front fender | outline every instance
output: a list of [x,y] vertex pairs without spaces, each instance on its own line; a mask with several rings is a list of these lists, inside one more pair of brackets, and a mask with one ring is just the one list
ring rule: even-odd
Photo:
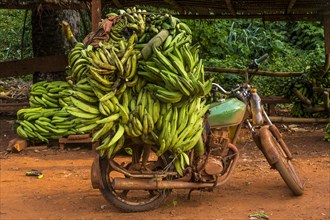
[[276,140],[273,135],[271,131],[269,130],[269,126],[263,126],[263,128],[262,126],[256,135],[254,135],[254,137],[255,141],[260,150],[262,151],[268,162],[271,166],[278,162],[280,156],[277,148],[278,148]]

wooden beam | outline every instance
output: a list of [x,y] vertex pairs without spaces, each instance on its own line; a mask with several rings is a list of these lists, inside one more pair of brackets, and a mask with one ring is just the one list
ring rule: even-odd
[[62,10],[65,9],[77,10],[82,9],[88,9],[88,8],[85,3],[82,2],[84,1],[73,3],[63,3],[63,1],[60,2],[62,3],[54,3],[48,2],[50,3],[44,2],[42,4],[39,2],[24,2],[23,4],[23,1],[10,1],[12,2],[6,4],[4,3],[0,3],[0,9],[29,9],[31,10],[38,7],[38,6],[42,5],[42,9]]
[[[252,75],[270,76],[281,77],[295,77],[300,76],[304,73],[298,72],[275,72],[263,71],[257,70],[259,71],[252,70],[248,70],[248,73]],[[245,74],[247,70],[243,69],[230,69],[226,68],[208,67],[204,67],[205,71],[221,73],[226,73],[241,74]]]
[[272,122],[281,123],[328,123],[328,119],[318,118],[295,118],[291,117],[277,116],[271,116],[270,118]]
[[207,15],[198,15],[190,14],[184,15],[180,14],[182,15],[177,15],[175,16],[181,19],[255,19],[257,18],[262,19],[268,21],[318,21],[322,20],[322,15],[320,14],[292,14],[288,15],[282,14],[237,14],[233,15],[227,14]]
[[65,71],[65,67],[67,66],[67,56],[63,55],[58,55],[56,56],[37,57],[21,60],[12,61],[0,62],[0,78],[9,77],[15,77],[19,76],[32,74],[36,72],[44,72],[42,73],[49,72],[61,72]]
[[184,11],[182,7],[174,0],[165,0],[163,1],[167,3],[171,6],[181,14],[184,14]]
[[115,5],[117,8],[123,8],[123,6],[120,2],[119,0],[112,0],[112,1]]
[[287,8],[286,13],[289,14],[292,12],[292,9],[296,2],[296,0],[290,0],[289,4]]
[[234,8],[231,0],[225,0],[227,7],[231,14],[234,15],[236,14],[236,12]]
[[326,14],[328,15],[324,15],[323,20],[324,32],[325,50],[325,60],[324,69],[323,67],[324,72],[323,72],[321,77],[323,77],[327,73],[330,68],[330,14]]
[[285,98],[281,96],[261,96],[262,103],[271,104],[277,104],[282,103],[280,104],[287,103],[291,103],[293,102],[289,99]]
[[14,103],[0,103],[0,112],[16,112],[20,109],[24,108],[28,108],[29,107],[29,103],[27,102],[18,102]]
[[97,31],[99,27],[99,23],[101,20],[101,0],[92,0],[92,31],[95,32]]

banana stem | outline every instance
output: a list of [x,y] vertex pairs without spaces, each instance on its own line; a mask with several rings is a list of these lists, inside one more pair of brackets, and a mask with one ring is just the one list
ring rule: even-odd
[[69,23],[63,20],[62,23],[62,32],[63,32],[65,36],[67,41],[69,42],[72,47],[74,47],[77,43],[77,41],[72,32],[70,27]]
[[162,29],[157,35],[153,37],[141,51],[142,57],[143,55],[144,60],[148,60],[151,57],[152,53],[153,49],[152,51],[153,46],[158,47],[165,41],[169,34],[168,30]]
[[312,104],[310,100],[304,96],[295,88],[293,88],[292,91],[297,97],[307,105],[311,105]]

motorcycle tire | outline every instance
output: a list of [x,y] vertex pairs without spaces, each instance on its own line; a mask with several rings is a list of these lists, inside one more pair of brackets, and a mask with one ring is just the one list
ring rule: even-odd
[[[103,158],[100,161],[101,177],[103,182],[104,188],[100,190],[103,196],[106,200],[112,204],[117,208],[125,212],[137,212],[148,211],[157,208],[170,193],[172,191],[168,189],[158,190],[136,190],[132,193],[135,194],[130,196],[134,197],[129,199],[128,194],[132,194],[128,191],[130,190],[120,191],[113,189],[110,174],[113,170],[111,170],[111,166],[109,164],[109,159]],[[164,156],[158,158],[162,159],[163,166],[162,164],[163,169],[168,164],[169,158]],[[111,160],[117,158],[115,157],[110,159]],[[130,178],[128,177],[122,177],[125,178]]]
[[[272,154],[276,154],[278,155],[278,159],[276,163],[270,165],[277,170],[280,174],[282,178],[293,193],[295,196],[299,196],[303,194],[304,190],[304,184],[301,179],[292,162],[292,160],[288,159],[281,146],[274,136],[271,131],[270,131],[268,126],[265,126],[260,129],[259,134],[260,142],[264,149],[268,146],[272,146],[273,150],[274,150]],[[265,154],[266,158],[271,158],[275,156],[273,155],[266,155],[271,153],[267,150],[262,152]]]

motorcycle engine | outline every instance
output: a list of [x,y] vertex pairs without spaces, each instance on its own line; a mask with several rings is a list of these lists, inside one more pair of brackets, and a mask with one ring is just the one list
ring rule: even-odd
[[208,182],[215,181],[217,178],[225,173],[227,169],[226,156],[228,153],[228,144],[229,142],[228,131],[224,129],[212,129],[205,142],[207,146],[206,147],[208,153],[200,157],[197,164],[197,172],[195,178],[203,182]]

